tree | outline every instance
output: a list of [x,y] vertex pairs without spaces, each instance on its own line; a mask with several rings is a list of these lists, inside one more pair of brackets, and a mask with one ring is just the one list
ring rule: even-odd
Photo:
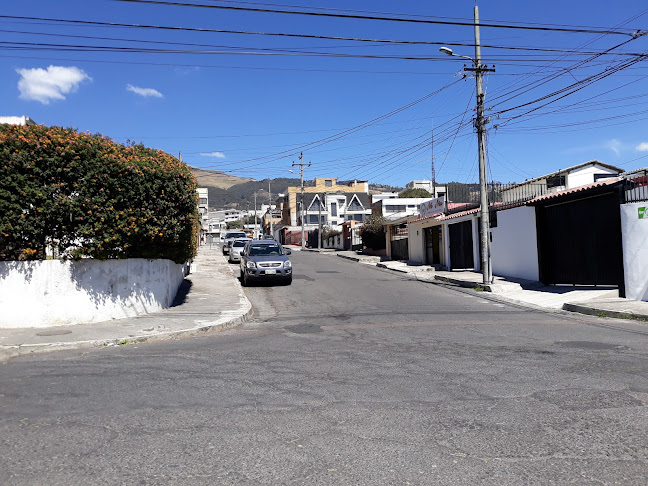
[[47,247],[64,258],[92,258],[101,259],[126,258],[170,259],[178,263],[185,262],[196,254],[199,219],[197,207],[196,181],[188,166],[169,154],[137,144],[121,145],[105,137],[60,127],[0,125],[0,254],[0,260],[36,260],[46,258]]
[[399,198],[431,198],[433,197],[431,193],[425,189],[421,188],[410,188],[412,189],[407,189],[399,194]]
[[361,238],[364,246],[376,250],[386,249],[386,239],[384,230],[384,226],[386,219],[382,214],[374,213],[369,216],[360,229]]

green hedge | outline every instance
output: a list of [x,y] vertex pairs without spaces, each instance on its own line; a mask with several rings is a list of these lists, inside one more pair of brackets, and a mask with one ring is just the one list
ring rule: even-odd
[[187,261],[196,254],[199,223],[197,208],[196,181],[188,167],[169,154],[136,144],[122,145],[102,136],[78,132],[72,128],[2,125],[0,132],[0,260],[45,259],[47,246],[63,258],[125,258],[170,259],[178,263]]

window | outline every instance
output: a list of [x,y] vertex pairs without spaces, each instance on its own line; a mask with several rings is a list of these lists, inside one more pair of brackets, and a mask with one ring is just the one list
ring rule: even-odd
[[360,222],[364,221],[364,215],[362,214],[356,214],[352,216],[355,221],[360,221]]
[[199,205],[207,205],[208,203],[208,199],[206,198],[199,198]]
[[332,182],[334,181],[330,180],[325,180],[325,187],[332,187]]
[[437,192],[437,197],[443,197],[445,196],[445,192]]
[[357,198],[357,197],[354,196],[351,201],[347,209],[353,211],[360,211],[364,210],[364,209]]
[[415,208],[417,206],[415,205],[408,205],[407,207],[411,209]]
[[334,201],[332,204],[331,202],[331,215],[333,216],[337,216],[337,205]]
[[402,212],[406,211],[406,205],[391,205],[389,206],[385,206],[384,210],[386,211],[384,212],[393,212],[391,213],[398,212]]
[[321,208],[321,203],[319,199],[319,196],[316,196],[312,201],[309,207],[308,206],[308,211],[319,211],[318,204],[319,204]]
[[249,247],[248,254],[251,256],[277,255],[282,255],[283,251],[280,245],[276,244],[251,244]]
[[317,224],[318,222],[318,215],[308,215],[308,222],[311,224]]
[[556,187],[562,187],[566,185],[565,178],[564,174],[551,177],[547,178],[547,187],[548,189]]
[[600,173],[596,173],[592,176],[594,176],[594,182],[596,182],[599,180],[609,178],[617,177],[617,175],[616,174]]

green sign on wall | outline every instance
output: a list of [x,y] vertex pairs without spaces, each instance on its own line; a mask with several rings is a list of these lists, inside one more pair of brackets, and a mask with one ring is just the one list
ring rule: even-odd
[[639,207],[638,210],[638,218],[641,219],[648,219],[648,212],[646,207]]

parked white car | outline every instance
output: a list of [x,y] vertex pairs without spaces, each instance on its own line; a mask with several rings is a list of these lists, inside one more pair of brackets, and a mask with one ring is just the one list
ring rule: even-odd
[[235,239],[241,238],[245,238],[248,236],[242,231],[228,231],[225,235],[222,245],[222,250],[223,256],[229,252],[229,243]]
[[233,263],[240,262],[241,258],[241,254],[244,249],[246,243],[252,239],[250,238],[238,238],[233,240],[229,246],[229,255],[228,262]]

